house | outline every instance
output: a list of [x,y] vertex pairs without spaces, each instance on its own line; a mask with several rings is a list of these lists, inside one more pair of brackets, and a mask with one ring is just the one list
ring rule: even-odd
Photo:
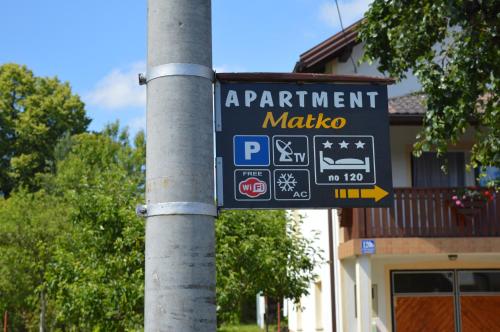
[[[466,193],[465,188],[479,185],[476,171],[465,169],[475,137],[472,130],[465,133],[460,142],[447,152],[448,174],[443,173],[440,169],[442,162],[435,153],[429,152],[418,158],[412,156],[412,146],[426,110],[418,81],[410,72],[408,78],[388,88],[389,100],[391,151],[394,191],[394,206],[390,208],[362,208],[300,211],[305,217],[305,235],[312,229],[320,230],[322,235],[316,244],[324,249],[328,262],[318,268],[318,278],[301,302],[301,310],[288,302],[288,323],[290,331],[362,331],[472,331],[500,331],[500,196],[480,188]],[[358,22],[301,55],[294,71],[346,75],[384,76],[373,65],[357,63],[363,53],[363,44],[357,40]],[[370,244],[373,254],[364,254],[362,244]],[[479,200],[471,201],[467,197],[478,194]],[[490,170],[497,175],[499,170]]]

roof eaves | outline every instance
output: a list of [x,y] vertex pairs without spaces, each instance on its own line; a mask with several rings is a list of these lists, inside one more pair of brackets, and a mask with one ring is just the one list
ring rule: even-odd
[[319,66],[329,60],[342,53],[347,47],[351,47],[360,42],[357,40],[359,24],[360,25],[362,21],[361,19],[345,29],[305,52],[300,55],[299,60],[294,69],[295,72],[305,72],[309,71],[313,68]]
[[216,73],[216,80],[223,82],[294,82],[307,83],[311,82],[340,83],[350,83],[383,84],[392,84],[396,81],[391,78],[370,76],[352,75],[338,75],[315,73],[283,73],[261,72],[248,72],[246,73]]
[[389,113],[389,119],[390,125],[409,126],[413,126],[417,125],[419,126],[423,124],[424,114],[405,114],[393,113]]

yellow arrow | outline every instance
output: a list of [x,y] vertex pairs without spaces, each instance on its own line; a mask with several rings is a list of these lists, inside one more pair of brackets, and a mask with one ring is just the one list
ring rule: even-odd
[[348,199],[357,198],[374,199],[376,203],[383,198],[388,195],[388,192],[381,188],[376,185],[372,188],[354,189],[335,189],[335,198]]

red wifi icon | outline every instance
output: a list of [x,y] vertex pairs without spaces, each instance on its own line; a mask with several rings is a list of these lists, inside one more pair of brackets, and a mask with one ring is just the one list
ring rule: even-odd
[[254,198],[262,195],[266,193],[267,191],[267,183],[254,177],[250,177],[250,178],[240,182],[238,188],[240,193],[247,196],[251,198]]

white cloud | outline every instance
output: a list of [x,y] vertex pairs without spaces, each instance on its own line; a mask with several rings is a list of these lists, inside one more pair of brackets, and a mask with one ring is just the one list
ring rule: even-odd
[[115,110],[130,107],[145,107],[146,103],[146,87],[138,85],[138,73],[144,73],[146,66],[144,61],[131,64],[126,68],[116,68],[100,80],[91,91],[84,95],[84,99],[88,104],[97,106],[111,110]]
[[241,66],[237,65],[233,65],[223,64],[221,65],[215,65],[214,68],[215,72],[222,73],[239,72],[243,72],[246,70]]
[[144,130],[145,132],[146,126],[146,117],[145,115],[141,115],[143,116],[136,117],[132,119],[128,122],[128,126],[132,132],[136,132],[140,130]]
[[[367,10],[372,0],[361,0],[341,1],[339,0],[339,6],[343,24],[345,28],[363,17],[364,14]],[[338,14],[336,6],[335,1],[332,0],[327,2],[322,3],[319,9],[319,17],[321,21],[330,26],[334,28],[340,29],[341,28]]]

